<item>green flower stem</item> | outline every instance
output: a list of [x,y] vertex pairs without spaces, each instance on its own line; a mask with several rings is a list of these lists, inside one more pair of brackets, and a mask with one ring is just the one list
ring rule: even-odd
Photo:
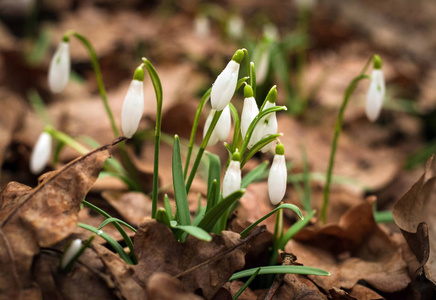
[[326,185],[324,191],[323,202],[321,212],[321,220],[324,224],[326,223],[327,209],[329,201],[329,195],[335,156],[339,135],[341,131],[345,109],[348,103],[350,97],[354,91],[359,81],[370,77],[367,75],[361,74],[353,79],[347,88],[344,97],[342,104],[339,111],[338,117],[336,122],[334,136],[332,144],[331,151],[328,168],[326,181]]
[[253,86],[253,77],[251,75],[251,70],[250,65],[249,54],[247,49],[243,48],[244,49],[240,49],[244,52],[245,61],[246,59],[247,71],[247,76],[251,77],[250,78],[250,86]]
[[[237,111],[233,104],[229,103],[229,107],[234,121],[234,128],[233,139],[231,147],[231,153],[235,152],[237,148],[238,148],[242,138],[241,136],[240,129],[240,122]],[[230,155],[229,158],[230,160]]]
[[142,58],[144,65],[148,72],[154,88],[156,96],[157,106],[156,116],[155,139],[154,164],[153,175],[152,205],[152,218],[156,218],[155,217],[157,211],[158,183],[159,156],[160,142],[161,133],[162,113],[162,109],[163,95],[161,82],[157,73],[155,69],[148,59]]
[[222,111],[216,111],[206,134],[201,144],[195,160],[188,179],[186,185],[186,190],[188,194],[190,189],[190,188],[201,160],[202,156],[209,141],[211,135],[222,113]]
[[[94,48],[88,39],[82,35],[74,31],[67,31],[64,35],[64,40],[72,36],[76,37],[85,47],[88,50],[96,78],[97,83],[100,95],[105,109],[110,121],[113,132],[116,138],[120,136],[120,132],[117,126],[111,109],[108,101],[105,86],[103,81],[101,69],[99,64],[98,59],[96,52]],[[139,180],[136,169],[128,156],[126,148],[124,143],[120,143],[119,145],[123,159],[126,164],[128,171],[129,175],[131,176],[137,187],[140,187]]]
[[49,133],[52,137],[61,142],[69,146],[78,152],[82,155],[83,155],[89,152],[90,150],[83,146],[78,142],[71,137],[66,134],[62,132],[58,131],[51,126],[46,126],[45,131],[45,132]]
[[203,107],[209,98],[211,92],[211,88],[209,88],[202,97],[199,105],[196,112],[189,142],[188,150],[184,169],[184,178],[187,178],[187,174],[194,144],[199,121]]
[[108,102],[107,97],[106,91],[103,80],[101,70],[95,50],[89,40],[82,35],[74,31],[67,31],[64,36],[73,36],[77,38],[87,49],[89,53],[91,60],[92,65],[96,76],[96,79],[100,95],[104,105],[107,114],[110,120],[111,126],[115,136],[116,137],[120,136],[120,133],[116,125],[114,117],[112,111]]

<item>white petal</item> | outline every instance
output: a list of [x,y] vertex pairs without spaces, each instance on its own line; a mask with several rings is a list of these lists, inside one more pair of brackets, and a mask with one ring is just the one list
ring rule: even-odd
[[366,100],[366,114],[369,120],[373,122],[377,119],[381,111],[382,106],[385,95],[385,85],[383,73],[381,69],[376,69],[372,71],[370,85],[367,93]]
[[282,201],[286,191],[287,181],[287,173],[285,159],[284,155],[275,155],[269,174],[268,179],[268,187],[269,197],[272,204],[276,205]]
[[61,269],[64,269],[72,259],[78,252],[82,246],[82,241],[79,239],[75,239],[71,244],[64,254],[61,261]]
[[212,87],[211,94],[211,105],[214,110],[220,111],[224,109],[229,103],[234,94],[236,88],[238,77],[239,69],[240,65],[235,61],[231,60],[215,81]]
[[230,163],[223,180],[223,198],[224,198],[235,192],[240,189],[241,185],[241,177],[240,162],[238,161],[233,161],[233,159]]
[[217,132],[218,137],[220,141],[224,141],[228,138],[231,128],[231,115],[229,107],[229,105],[227,105],[223,110],[221,115],[214,130],[215,131]]
[[263,83],[266,78],[267,72],[268,74],[269,58],[269,49],[267,49],[267,50],[263,52],[258,63],[258,67],[256,73],[256,83],[259,84]]
[[136,131],[138,127],[143,114],[144,105],[143,82],[136,80],[132,80],[123,103],[121,120],[122,130],[125,137],[131,138]]
[[241,129],[242,137],[245,138],[245,136],[248,130],[249,126],[255,117],[258,115],[259,111],[256,101],[254,97],[248,97],[250,98],[245,98],[241,118]]
[[[212,109],[209,114],[206,120],[203,131],[203,139],[204,139],[209,128],[214,115],[216,111],[217,110]],[[211,135],[207,144],[209,146],[215,145],[219,140],[216,130],[213,130]]]
[[50,158],[52,149],[52,138],[50,134],[44,131],[39,137],[32,152],[30,160],[30,171],[34,174],[38,174],[42,172],[46,166]]
[[50,90],[54,93],[58,93],[62,91],[66,86],[68,82],[70,74],[70,66],[69,43],[67,42],[61,42],[58,47],[58,48],[51,61],[49,68],[48,77],[48,81]]

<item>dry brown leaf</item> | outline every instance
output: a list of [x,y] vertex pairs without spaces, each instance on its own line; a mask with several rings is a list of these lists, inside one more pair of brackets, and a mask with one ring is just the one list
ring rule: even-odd
[[152,203],[150,198],[142,193],[136,192],[124,192],[110,191],[106,191],[101,194],[108,202],[123,218],[126,221],[130,224],[136,226],[140,224],[143,219],[150,216],[151,214]]
[[358,284],[357,284],[348,292],[350,296],[360,300],[380,300],[384,299],[384,298],[374,291],[362,285]]
[[149,299],[162,300],[171,300],[175,299],[186,300],[198,300],[202,299],[202,298],[192,293],[186,292],[184,290],[183,284],[178,280],[166,273],[160,272],[156,272],[148,279],[147,284],[147,295]]
[[311,277],[315,283],[326,291],[334,287],[348,289],[353,288],[358,281],[362,279],[378,290],[391,293],[405,289],[411,281],[408,274],[407,265],[403,258],[401,249],[378,227],[373,218],[371,204],[367,202],[350,209],[341,219],[338,225],[334,224],[327,225],[319,229],[305,228],[287,244],[285,251],[297,255],[297,263],[301,263],[307,266],[317,267],[330,272],[332,276],[315,276]]
[[303,276],[300,276],[292,274],[286,274],[283,281],[283,285],[279,288],[272,299],[276,299],[277,300],[281,299],[304,300],[322,300],[327,298],[318,288],[313,282]]
[[[209,260],[240,242],[239,235],[233,232],[227,231],[223,231],[221,236],[214,235],[211,242],[201,241],[188,235],[185,243],[181,244],[175,238],[171,230],[165,225],[154,220],[147,220],[139,227],[134,240],[134,247],[138,260],[138,264],[133,267],[141,281],[146,281],[156,272],[164,272],[174,276],[179,274],[199,264]],[[183,286],[186,291],[200,293],[207,299],[211,299],[231,276],[236,271],[241,269],[244,265],[245,250],[238,248],[222,258],[194,270],[180,277]]]
[[0,292],[14,299],[35,288],[29,275],[34,255],[39,252],[39,247],[48,247],[64,239],[77,228],[77,214],[80,208],[80,204],[84,197],[91,187],[98,175],[103,164],[110,154],[108,149],[122,139],[118,139],[111,143],[78,158],[57,171],[53,171],[43,175],[40,184],[34,189],[14,182],[9,183],[0,193],[0,264],[7,267],[0,269]]
[[434,217],[436,212],[434,202],[436,198],[435,181],[436,183],[435,169],[436,171],[435,163],[432,157],[427,163],[426,168],[424,173],[405,195],[397,201],[394,207],[393,212],[394,221],[401,230],[410,248],[421,265],[416,271],[415,275],[424,274],[427,279],[434,285],[436,285],[436,263],[435,259],[436,251],[436,223]]

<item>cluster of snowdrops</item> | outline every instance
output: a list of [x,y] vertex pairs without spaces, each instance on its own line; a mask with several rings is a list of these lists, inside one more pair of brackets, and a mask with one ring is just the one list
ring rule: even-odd
[[[269,199],[274,206],[280,204],[285,196],[287,184],[287,171],[284,153],[284,146],[280,143],[276,116],[276,112],[286,110],[286,106],[276,106],[277,92],[276,86],[272,87],[259,108],[256,99],[255,65],[249,61],[247,49],[241,49],[236,51],[231,60],[218,76],[210,89],[205,93],[200,102],[194,122],[185,167],[181,167],[179,140],[177,135],[174,140],[173,167],[173,181],[176,206],[176,213],[172,213],[167,196],[165,196],[165,208],[157,208],[157,186],[162,100],[162,88],[156,71],[150,62],[145,58],[136,70],[122,106],[121,125],[123,136],[129,139],[137,132],[144,109],[144,100],[143,83],[147,70],[156,92],[157,112],[155,134],[155,165],[153,177],[153,199],[152,217],[168,225],[174,232],[177,239],[183,242],[188,233],[205,240],[210,240],[209,232],[219,233],[225,229],[227,218],[239,198],[243,195],[245,187],[265,170],[254,170],[245,176],[250,178],[243,183],[241,169],[250,158],[258,151],[267,152],[274,148],[275,153],[268,177],[268,185]],[[213,169],[211,164],[208,181],[207,205],[192,222],[187,201],[187,195],[206,147],[228,139],[232,126],[232,116],[234,120],[234,130],[231,144],[223,143],[230,153],[227,167],[220,190],[220,164]],[[53,93],[61,93],[68,83],[70,74],[69,39],[73,36],[79,39],[90,52],[99,83],[100,92],[115,135],[119,136],[106,96],[95,52],[87,39],[78,33],[72,31],[66,33],[51,62],[48,75],[49,87]],[[53,137],[73,147],[75,142],[49,125],[39,138],[31,154],[30,169],[32,173],[39,174],[45,169],[51,157],[52,143]],[[370,121],[375,121],[380,113],[385,93],[385,88],[380,58],[375,54],[370,60],[373,64],[370,87],[367,94],[366,113]],[[200,113],[210,97],[211,109],[204,126],[203,141],[199,148],[188,177],[188,170]],[[85,244],[79,239],[74,240],[67,249],[60,263],[60,269],[64,270],[69,268],[91,242],[91,237]],[[289,204],[282,204],[273,211],[245,230],[241,236],[246,234],[259,223],[274,212],[287,208],[293,210],[303,220],[303,215],[297,206]],[[240,118],[231,101],[236,91],[243,87],[244,103]],[[247,76],[239,78],[240,67],[245,57],[247,68]],[[135,263],[136,259],[133,250],[130,246],[130,253],[126,256],[132,259],[126,262]],[[358,80],[370,77],[364,74],[367,66],[353,86],[353,90]],[[352,91],[344,97],[343,109]],[[313,271],[317,275],[328,275],[326,271],[318,272]],[[115,226],[122,221],[111,218]],[[335,140],[331,150],[334,159]],[[287,241],[280,241],[276,245],[282,245]],[[329,172],[334,167],[332,162]],[[337,120],[343,121],[340,115]],[[129,173],[123,171],[123,176]],[[127,183],[132,181],[126,178]]]

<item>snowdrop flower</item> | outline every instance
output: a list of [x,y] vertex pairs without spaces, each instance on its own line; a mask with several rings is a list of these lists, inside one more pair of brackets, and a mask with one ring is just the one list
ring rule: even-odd
[[284,154],[284,148],[283,144],[279,143],[276,147],[275,151],[276,153],[274,157],[273,162],[271,166],[268,178],[268,187],[269,197],[272,204],[275,205],[279,204],[282,200],[285,194],[287,185],[287,172]]
[[[225,141],[229,135],[231,128],[231,115],[230,110],[228,104],[224,109],[210,137],[208,144],[210,146],[215,144],[219,141]],[[205,123],[203,134],[203,138],[205,137],[210,125],[216,110],[212,109],[210,112],[208,117]]]
[[258,64],[258,69],[256,73],[256,83],[258,84],[262,84],[265,80],[267,76],[268,72],[269,63],[269,59],[270,53],[269,49],[270,48],[266,49],[261,53]]
[[[254,130],[248,146],[250,148],[256,143],[262,139],[269,136],[273,134],[277,134],[278,126],[275,111],[262,118],[257,124]],[[276,86],[274,86],[269,92],[266,98],[266,102],[262,110],[263,111],[269,108],[274,107],[277,97],[277,93]],[[268,152],[272,145],[272,142],[263,147],[261,150],[263,153]]]
[[126,96],[123,103],[121,120],[122,130],[125,137],[131,138],[135,132],[136,132],[143,113],[144,105],[144,96],[143,87],[144,71],[141,65],[135,70],[134,77],[127,92]]
[[48,77],[48,81],[50,90],[54,93],[58,93],[62,91],[66,86],[68,82],[70,74],[70,67],[71,67],[69,51],[69,41],[67,37],[64,37],[63,41],[59,44],[58,48],[51,61],[49,68]]
[[385,85],[383,72],[381,69],[381,60],[379,56],[375,54],[374,59],[374,66],[372,71],[370,85],[366,97],[366,114],[369,120],[373,122],[377,119],[381,111],[382,106],[385,95]]
[[50,158],[52,149],[52,138],[50,134],[44,131],[39,137],[31,154],[30,163],[30,170],[32,174],[38,174],[42,172],[45,168]]
[[77,254],[80,250],[82,246],[82,242],[81,239],[77,239],[73,241],[63,255],[61,260],[60,267],[61,269],[65,269],[67,266],[71,261]]
[[246,134],[251,123],[254,119],[259,113],[259,110],[255,99],[253,96],[253,91],[250,85],[247,84],[244,88],[244,104],[241,117],[241,129],[242,137],[245,138]]
[[240,153],[237,151],[233,153],[231,161],[224,176],[223,183],[223,198],[225,198],[231,194],[237,191],[241,188],[241,180],[240,157]]
[[242,37],[244,29],[244,21],[241,17],[237,15],[233,15],[228,21],[227,26],[227,34],[232,38],[236,38],[234,39],[240,38]]
[[233,56],[231,61],[227,65],[217,78],[214,83],[212,87],[211,94],[211,105],[214,110],[220,111],[224,109],[229,103],[235,92],[236,87],[238,79],[238,75],[241,62],[244,56],[244,52],[241,50],[237,50]]
[[201,15],[199,16],[197,16],[194,21],[194,31],[197,36],[201,38],[204,38],[210,35],[210,22],[207,16]]

